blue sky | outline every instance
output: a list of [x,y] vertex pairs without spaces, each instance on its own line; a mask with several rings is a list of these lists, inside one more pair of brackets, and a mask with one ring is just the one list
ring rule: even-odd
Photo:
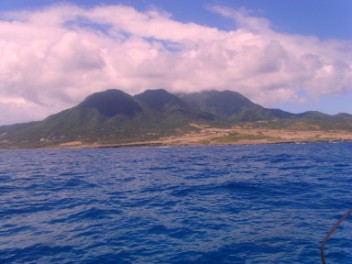
[[275,107],[294,112],[317,110],[331,114],[342,112],[352,113],[352,28],[352,1],[348,0],[201,0],[183,1],[161,0],[85,1],[14,0],[0,2],[0,61],[0,110],[5,113],[0,119],[0,124],[37,120],[55,112],[73,106],[90,93],[110,88],[119,88],[131,94],[137,93],[143,90],[162,87],[172,92],[194,92],[210,89],[228,89],[240,92],[255,102],[268,107]]
[[[263,16],[269,19],[279,30],[293,33],[309,35],[316,35],[322,38],[333,38],[352,39],[352,1],[348,0],[253,0],[194,0],[190,1],[174,0],[156,0],[152,1],[142,0],[106,0],[102,1],[92,0],[76,0],[74,1],[61,1],[64,3],[75,3],[82,6],[90,7],[101,4],[121,4],[133,6],[140,10],[145,10],[153,6],[158,7],[171,13],[176,20],[204,24],[225,29],[232,29],[233,25],[228,20],[222,19],[206,10],[206,7],[210,5],[220,5],[235,8],[240,8],[244,7],[253,11],[255,15]],[[60,2],[51,0],[12,0],[10,1],[2,1],[0,4],[0,10],[16,10],[26,8],[32,9]]]

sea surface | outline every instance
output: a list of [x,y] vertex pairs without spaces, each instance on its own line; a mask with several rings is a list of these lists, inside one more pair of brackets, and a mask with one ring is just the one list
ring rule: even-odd
[[[43,150],[0,151],[0,263],[310,263],[320,263],[320,247],[323,239],[330,229],[352,206],[352,143],[321,143],[317,144],[288,144],[245,146],[92,149],[68,150],[57,149]],[[352,263],[352,219],[348,218],[335,232],[326,245],[326,263]]]

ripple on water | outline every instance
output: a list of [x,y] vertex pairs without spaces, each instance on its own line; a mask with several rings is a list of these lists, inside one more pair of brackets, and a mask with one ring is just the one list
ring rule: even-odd
[[[327,232],[344,213],[352,207],[352,173],[350,143],[335,144],[273,145],[220,147],[146,148],[114,149],[0,151],[0,263],[320,263],[320,243]],[[329,263],[352,263],[352,223],[348,218],[327,243],[326,254]]]

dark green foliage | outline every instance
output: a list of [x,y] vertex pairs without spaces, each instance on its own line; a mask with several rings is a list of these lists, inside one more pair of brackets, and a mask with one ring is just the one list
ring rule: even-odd
[[192,94],[184,94],[182,97],[185,101],[206,112],[209,112],[217,116],[230,117],[235,113],[239,112],[244,108],[255,108],[259,107],[243,96],[235,92],[227,91],[217,92],[219,91],[208,91]]
[[159,112],[164,112],[162,111],[168,110],[173,107],[175,108],[176,107],[180,109],[185,108],[187,108],[187,105],[176,96],[171,94],[166,91],[162,89],[157,89],[159,90],[148,90],[142,93],[135,96],[136,99],[143,102],[153,109]]
[[96,109],[101,114],[108,117],[112,117],[118,114],[122,114],[131,117],[136,113],[142,111],[142,109],[138,103],[137,103],[133,97],[121,91],[112,89],[107,91],[93,94],[87,97],[78,107],[82,109],[87,108]]
[[265,120],[272,120],[278,118],[289,118],[294,116],[290,113],[275,109],[268,109],[256,104],[255,104],[248,99],[237,92],[227,91],[206,91],[204,92],[189,94],[181,94],[180,97],[188,103],[196,107],[205,112],[211,113],[218,117],[231,121],[238,121],[243,122]]

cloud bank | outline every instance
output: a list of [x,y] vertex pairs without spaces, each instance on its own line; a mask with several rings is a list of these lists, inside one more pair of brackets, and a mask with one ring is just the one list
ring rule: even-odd
[[89,94],[111,88],[118,88],[132,94],[155,88],[165,88],[172,92],[194,92],[208,89],[233,90],[241,93],[258,103],[269,106],[277,102],[303,102],[328,94],[339,94],[352,91],[352,42],[340,40],[321,40],[314,36],[304,36],[281,33],[274,30],[268,20],[252,16],[245,10],[233,10],[225,7],[213,6],[211,10],[234,21],[234,30],[225,31],[193,23],[182,23],[173,19],[171,14],[155,9],[142,12],[128,6],[115,5],[109,6],[98,6],[88,9],[73,5],[56,5],[37,10],[27,10],[0,14],[0,112],[0,124],[5,124],[42,119],[48,115],[72,106],[76,104]]

